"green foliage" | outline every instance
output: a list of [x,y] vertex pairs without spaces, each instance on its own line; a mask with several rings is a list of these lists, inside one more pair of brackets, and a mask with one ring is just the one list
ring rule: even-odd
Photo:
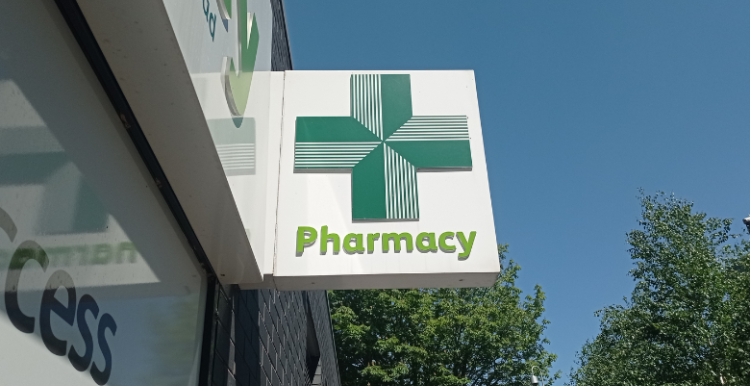
[[506,262],[507,245],[498,247],[501,263],[504,267],[495,284],[491,288],[331,291],[330,297],[339,365],[342,381],[345,386],[422,385],[426,386],[493,385],[529,385],[532,366],[538,366],[546,380],[550,366],[557,356],[546,351],[544,346],[550,343],[542,336],[549,322],[542,318],[544,297],[541,287],[536,286],[534,296],[521,299],[521,291],[514,286],[520,269],[512,260]]
[[693,213],[693,204],[661,193],[656,196],[642,196],[642,212],[641,229],[627,233],[631,256],[636,265],[630,272],[636,284],[630,298],[626,299],[623,306],[611,306],[599,311],[601,331],[594,340],[586,343],[578,356],[578,368],[571,373],[571,385],[579,386],[636,385],[640,386],[661,385],[747,385],[750,378],[750,258],[750,244],[745,240],[730,242],[738,236],[730,234],[731,219],[707,218],[705,213]]

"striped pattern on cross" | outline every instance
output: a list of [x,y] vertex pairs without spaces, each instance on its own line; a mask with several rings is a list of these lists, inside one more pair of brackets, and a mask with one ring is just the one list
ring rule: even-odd
[[469,140],[468,123],[467,117],[463,115],[461,116],[414,116],[405,123],[388,138],[387,141],[412,141]]
[[409,75],[395,74],[378,75],[356,74],[350,76],[350,117],[297,117],[296,122],[294,165],[295,171],[318,171],[330,169],[352,169],[352,220],[419,220],[419,208],[417,174],[419,169],[442,170],[470,170],[472,166],[468,122],[466,115],[424,116],[413,116],[411,101],[411,84]]
[[295,144],[295,168],[352,168],[375,148],[381,143],[379,142],[299,142]]
[[383,139],[381,87],[381,75],[352,75],[350,79],[351,97],[350,109],[351,111],[351,116],[363,125],[380,139]]
[[255,143],[238,143],[236,144],[226,144],[216,145],[217,152],[222,166],[225,172],[230,175],[237,171],[255,171]]
[[416,168],[402,156],[386,145],[384,145],[385,161],[386,197],[386,213],[387,219],[418,219],[419,215],[417,186],[417,177]]

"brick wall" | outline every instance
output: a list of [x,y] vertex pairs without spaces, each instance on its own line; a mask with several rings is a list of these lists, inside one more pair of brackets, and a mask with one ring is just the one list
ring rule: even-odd
[[289,70],[293,69],[292,64],[291,53],[284,9],[283,0],[270,0],[273,13],[273,22],[272,53],[272,70],[277,71]]
[[250,386],[303,385],[340,386],[326,293],[322,291],[308,292],[304,291],[240,290],[235,286],[224,286],[216,285],[213,296],[215,316],[210,328],[213,336],[211,351],[210,385],[217,386],[233,385]]

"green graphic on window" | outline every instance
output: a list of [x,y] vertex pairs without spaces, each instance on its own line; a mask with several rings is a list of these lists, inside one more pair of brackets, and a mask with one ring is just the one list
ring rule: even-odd
[[259,31],[254,13],[247,11],[247,0],[239,0],[237,12],[233,12],[231,8],[231,1],[219,2],[224,8],[221,13],[223,18],[228,19],[235,15],[237,19],[237,42],[239,50],[237,59],[225,56],[222,71],[224,92],[232,115],[238,117],[243,115],[247,105],[259,44]]
[[338,169],[352,169],[352,220],[419,220],[417,170],[470,170],[472,166],[467,118],[463,115],[439,116],[413,116],[412,111],[410,75],[351,75],[350,117],[297,117],[296,122],[295,157],[294,163],[296,171],[334,171]]

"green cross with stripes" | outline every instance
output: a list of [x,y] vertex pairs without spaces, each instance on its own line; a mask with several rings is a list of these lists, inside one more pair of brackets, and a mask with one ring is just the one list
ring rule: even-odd
[[295,171],[334,171],[352,169],[352,220],[415,220],[419,218],[419,211],[416,172],[420,170],[470,170],[472,166],[467,118],[463,115],[441,116],[413,116],[412,109],[410,75],[352,75],[350,79],[350,117],[296,117],[295,156],[294,163]]

